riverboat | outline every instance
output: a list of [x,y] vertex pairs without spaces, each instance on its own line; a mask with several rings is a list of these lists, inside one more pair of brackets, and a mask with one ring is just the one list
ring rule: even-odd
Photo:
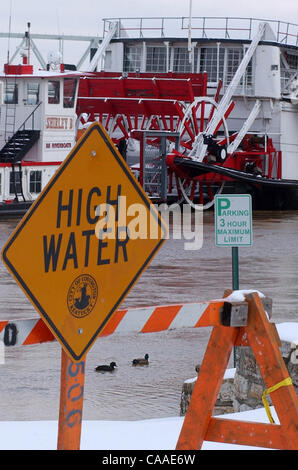
[[93,50],[89,66],[84,71],[68,70],[58,60],[48,64],[47,70],[34,71],[25,48],[22,65],[6,64],[0,82],[0,213],[20,213],[26,210],[42,190],[74,145],[78,137],[91,122],[100,121],[151,198],[158,201],[185,200],[194,207],[201,205],[206,209],[213,206],[214,195],[220,192],[248,192],[252,194],[255,208],[265,209],[298,209],[298,25],[281,22],[236,18],[148,18],[104,19],[103,39],[97,50]]

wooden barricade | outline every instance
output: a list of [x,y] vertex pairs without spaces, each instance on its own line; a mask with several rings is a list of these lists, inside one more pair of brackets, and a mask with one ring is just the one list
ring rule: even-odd
[[[269,322],[267,312],[271,313],[271,300],[267,298],[260,298],[257,292],[247,294],[244,302],[233,301],[232,297],[226,298],[232,291],[226,291],[223,299],[191,304],[148,307],[116,311],[99,336],[122,332],[146,333],[178,328],[190,327],[194,328],[212,326],[213,328],[176,447],[177,450],[200,450],[204,441],[211,441],[278,449],[298,449],[298,399],[279,349],[280,341],[274,324]],[[254,353],[262,376],[267,388],[262,396],[270,423],[249,422],[213,417],[212,414],[222,381],[234,346],[250,346]],[[80,449],[80,441],[84,391],[85,361],[75,363],[62,351],[60,406],[58,438],[58,449]],[[0,341],[3,336],[4,345],[9,347],[51,341],[55,339],[44,323],[42,319],[28,319],[12,322],[4,321],[0,322]],[[270,394],[280,424],[274,423],[266,398]]]
[[[205,302],[152,306],[124,309],[119,309],[114,313],[100,333],[98,338],[117,333],[148,333],[180,328],[195,328],[209,324],[212,319],[213,312],[217,313],[217,308],[219,301],[205,301]],[[0,340],[4,340],[4,345],[8,347],[30,345],[57,340],[41,318],[32,318],[30,319],[24,319],[0,321]],[[223,300],[220,305],[223,306]],[[214,310],[214,304],[217,306]]]
[[[286,450],[298,450],[298,400],[288,372],[279,350],[279,338],[274,325],[269,322],[260,298],[257,293],[252,293],[245,296],[248,305],[246,326],[223,326],[219,303],[218,302],[217,322],[213,321],[217,316],[213,315],[212,327],[214,326],[193,392],[176,447],[177,450],[197,450],[202,448],[203,440]],[[279,420],[279,424],[274,423],[269,412],[268,414],[269,424],[234,420],[212,417],[212,413],[233,346],[250,346],[253,351],[262,376],[267,388],[263,395],[265,405],[266,395],[270,392],[272,401]]]

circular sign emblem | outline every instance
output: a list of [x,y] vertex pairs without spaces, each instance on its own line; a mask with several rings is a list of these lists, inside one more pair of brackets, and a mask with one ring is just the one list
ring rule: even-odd
[[69,311],[73,316],[77,318],[81,318],[85,317],[90,314],[94,307],[96,303],[98,295],[98,289],[97,284],[94,278],[88,274],[84,274],[77,277],[72,283],[69,289],[67,297],[67,304]]

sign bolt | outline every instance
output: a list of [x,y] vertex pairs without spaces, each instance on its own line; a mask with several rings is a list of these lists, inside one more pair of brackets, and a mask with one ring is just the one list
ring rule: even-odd
[[78,329],[78,334],[82,334],[83,333],[83,329],[81,328]]
[[91,155],[92,157],[96,156],[96,151],[94,150],[91,151]]

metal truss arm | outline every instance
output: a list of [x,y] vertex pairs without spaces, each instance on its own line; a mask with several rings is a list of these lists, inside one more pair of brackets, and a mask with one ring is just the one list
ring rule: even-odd
[[90,53],[91,49],[94,48],[98,48],[99,46],[99,38],[92,40],[87,48],[81,57],[77,64],[77,70],[80,70],[84,62]]
[[115,22],[110,24],[110,28],[108,33],[104,38],[101,43],[97,51],[91,61],[87,70],[87,71],[91,72],[95,71],[96,68],[99,62],[105,53],[106,49],[115,33],[119,22]]
[[[220,102],[218,107],[208,125],[206,129],[206,134],[213,135],[214,132],[229,106],[231,100],[240,81],[243,76],[250,61],[259,43],[263,36],[265,29],[266,23],[260,23],[259,28],[257,33],[252,40],[250,45],[247,50],[232,80],[227,88],[225,93]],[[194,144],[193,149],[190,155],[194,160],[201,161],[205,155],[207,146],[202,144],[202,140],[200,139],[197,146]]]
[[251,112],[245,122],[234,141],[228,146],[227,151],[228,154],[232,154],[236,151],[243,139],[245,135],[250,128],[253,123],[258,115],[261,107],[261,101],[257,100]]
[[47,64],[42,55],[38,49],[35,43],[31,37],[30,42],[30,46],[37,59],[40,64],[42,68],[46,70]]
[[12,63],[14,59],[19,53],[21,49],[25,46],[26,42],[26,38],[24,37],[21,42],[17,47],[14,53],[10,59],[11,64]]

